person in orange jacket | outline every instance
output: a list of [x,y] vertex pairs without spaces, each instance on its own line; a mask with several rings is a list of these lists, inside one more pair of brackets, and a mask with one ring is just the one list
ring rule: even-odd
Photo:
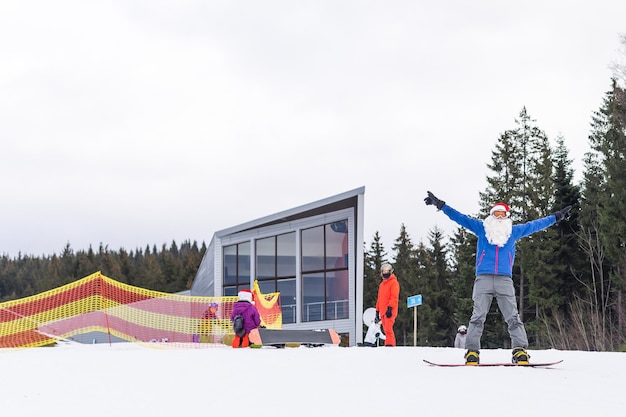
[[390,264],[386,263],[381,266],[381,273],[382,281],[379,286],[377,301],[375,306],[376,310],[375,323],[380,322],[384,333],[386,337],[385,342],[385,346],[396,346],[396,340],[393,328],[398,312],[398,307],[400,287],[397,277],[393,273],[393,269]]

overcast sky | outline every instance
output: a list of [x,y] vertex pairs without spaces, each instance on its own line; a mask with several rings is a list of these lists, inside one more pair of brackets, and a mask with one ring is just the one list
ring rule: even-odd
[[449,235],[456,226],[422,201],[428,189],[457,209],[471,214],[479,211],[478,192],[485,189],[491,153],[501,133],[516,127],[515,120],[523,107],[553,141],[562,134],[579,177],[592,113],[598,109],[611,83],[611,64],[622,59],[620,35],[626,33],[626,2],[613,0],[504,2],[500,1],[215,1],[22,1],[0,2],[0,254],[50,255],[61,252],[68,242],[74,250],[97,249],[101,242],[113,250],[195,241],[208,243],[214,232],[365,185],[365,237],[368,247],[376,230],[389,250],[403,223],[414,242],[427,241],[428,232],[437,226]]

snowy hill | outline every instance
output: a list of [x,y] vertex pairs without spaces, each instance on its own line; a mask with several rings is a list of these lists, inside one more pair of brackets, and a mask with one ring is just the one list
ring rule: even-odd
[[[126,343],[108,345],[84,345],[71,343],[49,348],[0,349],[0,402],[3,415],[90,416],[220,416],[233,415],[258,416],[448,416],[469,415],[507,417],[514,416],[567,416],[622,415],[625,409],[626,353],[609,353],[547,350],[531,351],[531,362],[565,360],[552,368],[436,368],[423,363],[423,359],[444,362],[462,362],[463,350],[450,348],[376,348],[354,347],[233,349],[229,348],[197,349],[173,349],[167,346],[149,347]],[[510,350],[481,351],[481,362],[510,362]]]

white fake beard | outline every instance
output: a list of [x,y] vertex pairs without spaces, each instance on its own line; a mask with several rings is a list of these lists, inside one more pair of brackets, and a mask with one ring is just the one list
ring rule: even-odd
[[510,218],[498,219],[491,215],[490,215],[482,221],[485,229],[486,238],[490,244],[502,247],[504,246],[510,237],[512,232],[512,221]]

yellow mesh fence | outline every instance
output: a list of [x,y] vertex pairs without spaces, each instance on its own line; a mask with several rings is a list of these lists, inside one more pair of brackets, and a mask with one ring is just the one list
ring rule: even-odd
[[[48,345],[58,340],[92,332],[101,332],[130,342],[189,343],[204,347],[223,346],[233,333],[230,317],[236,297],[210,297],[186,296],[159,292],[123,284],[97,272],[72,283],[26,298],[0,303],[0,348],[33,347]],[[262,294],[255,280],[253,295],[264,326],[276,330],[282,327],[282,314],[279,293]]]

